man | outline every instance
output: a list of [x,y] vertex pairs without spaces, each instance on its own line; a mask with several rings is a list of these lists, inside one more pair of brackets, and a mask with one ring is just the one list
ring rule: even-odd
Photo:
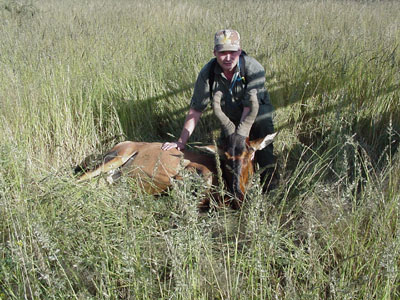
[[[222,122],[222,138],[228,138],[229,143],[237,154],[244,150],[246,137],[250,137],[250,140],[265,136],[274,132],[274,128],[272,118],[273,108],[270,102],[269,95],[265,87],[265,71],[261,64],[253,58],[246,55],[241,56],[240,35],[236,30],[219,30],[214,36],[214,54],[216,58],[207,63],[200,72],[196,81],[189,111],[186,117],[180,137],[177,142],[167,142],[162,145],[163,151],[175,148],[183,150],[189,138],[193,132],[200,117],[212,99],[214,112],[217,118]],[[262,183],[264,183],[265,190],[269,189],[278,179],[277,172],[273,177],[276,159],[273,153],[273,144],[260,151],[257,151],[255,159],[261,170],[264,170],[261,176]],[[217,98],[221,105],[214,105]]]

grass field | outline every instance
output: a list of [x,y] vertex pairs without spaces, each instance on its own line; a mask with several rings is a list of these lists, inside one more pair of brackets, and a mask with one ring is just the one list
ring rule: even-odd
[[[0,299],[400,299],[400,157],[398,152],[400,127],[400,4],[396,1],[238,1],[118,0],[56,1],[0,0]],[[281,165],[282,181],[280,187],[269,195],[261,195],[257,181],[247,194],[246,204],[241,211],[219,209],[200,215],[195,207],[200,196],[191,193],[198,183],[188,177],[167,195],[157,198],[143,194],[135,183],[126,179],[111,189],[101,180],[77,184],[71,168],[90,153],[101,153],[121,140],[169,142],[179,136],[198,72],[212,58],[213,34],[221,28],[235,28],[241,33],[243,49],[262,63],[266,70],[267,84],[276,113],[275,126],[280,133],[274,146]],[[217,136],[219,128],[211,113],[207,111],[189,142],[209,143]]]

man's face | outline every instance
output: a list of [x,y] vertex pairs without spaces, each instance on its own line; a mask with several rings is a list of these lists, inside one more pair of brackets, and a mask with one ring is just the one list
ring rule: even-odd
[[239,60],[239,57],[241,53],[241,50],[237,51],[222,51],[218,52],[214,50],[214,54],[216,57],[218,64],[220,65],[224,72],[231,72],[236,66]]

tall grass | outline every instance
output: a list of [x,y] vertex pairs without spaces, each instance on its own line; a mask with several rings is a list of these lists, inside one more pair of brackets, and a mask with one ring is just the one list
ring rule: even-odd
[[[400,126],[399,116],[400,44],[399,3],[392,1],[160,1],[24,1],[2,0],[0,4],[0,216],[0,299],[396,299],[400,297],[399,157],[398,146]],[[275,126],[280,132],[275,148],[281,165],[282,181],[278,190],[262,196],[256,179],[247,196],[245,208],[237,212],[222,208],[199,215],[195,205],[201,197],[201,185],[196,179],[187,178],[167,195],[157,198],[143,194],[133,181],[125,179],[111,189],[100,180],[78,185],[71,175],[71,167],[88,154],[101,152],[120,140],[167,141],[179,136],[198,71],[212,57],[213,33],[227,26],[241,32],[243,48],[266,68],[267,83],[276,112]],[[218,133],[218,126],[211,114],[206,112],[190,142],[211,142]]]

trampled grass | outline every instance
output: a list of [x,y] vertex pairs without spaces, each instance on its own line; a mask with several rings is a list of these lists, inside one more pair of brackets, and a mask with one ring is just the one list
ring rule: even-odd
[[[399,151],[400,8],[396,1],[140,1],[24,1],[2,0],[0,4],[0,237],[0,299],[396,299],[400,298]],[[266,70],[267,84],[276,112],[275,128],[280,131],[275,148],[281,165],[282,181],[280,187],[268,195],[261,195],[256,179],[247,196],[245,206],[240,212],[222,208],[199,215],[195,205],[201,196],[191,192],[202,189],[196,180],[188,178],[167,195],[157,198],[143,194],[132,181],[125,179],[110,189],[101,179],[78,185],[70,172],[73,166],[90,153],[100,153],[119,141],[127,139],[141,141],[168,141],[179,135],[198,71],[212,56],[213,32],[225,27],[235,28],[241,33],[243,48],[262,63]],[[206,112],[190,141],[207,143],[218,135],[218,123]]]

